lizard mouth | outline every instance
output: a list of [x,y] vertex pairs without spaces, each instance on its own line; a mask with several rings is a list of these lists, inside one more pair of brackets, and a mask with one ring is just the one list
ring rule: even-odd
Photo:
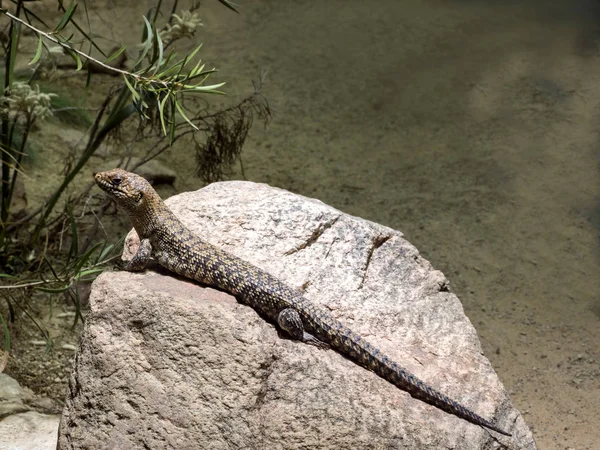
[[98,186],[109,195],[114,197],[125,196],[125,192],[118,186],[102,177],[102,173],[96,173],[95,176],[95,181]]

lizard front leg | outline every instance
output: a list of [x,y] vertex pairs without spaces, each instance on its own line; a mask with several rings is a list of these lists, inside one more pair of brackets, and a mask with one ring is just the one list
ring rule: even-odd
[[328,349],[329,345],[319,340],[315,337],[305,331],[301,318],[297,311],[292,308],[285,308],[278,314],[277,321],[279,327],[293,338],[308,344],[324,349]]
[[122,265],[122,268],[127,271],[137,272],[142,271],[146,268],[148,264],[151,259],[152,251],[152,247],[149,239],[142,239],[139,247],[136,253],[133,258]]

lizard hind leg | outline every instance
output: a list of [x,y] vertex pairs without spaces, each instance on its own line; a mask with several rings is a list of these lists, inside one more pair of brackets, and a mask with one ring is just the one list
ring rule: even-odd
[[285,308],[278,314],[277,321],[279,327],[293,338],[302,342],[324,349],[329,348],[329,345],[319,340],[315,337],[305,331],[301,318],[298,312],[292,308]]

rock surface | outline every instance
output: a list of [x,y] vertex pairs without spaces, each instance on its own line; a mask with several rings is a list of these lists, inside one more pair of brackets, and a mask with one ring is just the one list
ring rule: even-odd
[[[227,294],[171,275],[159,268],[142,274],[105,273],[94,282],[90,303],[91,308],[77,356],[59,432],[59,448],[170,448],[174,449],[285,448],[447,448],[478,449],[507,448],[536,449],[533,438],[520,413],[513,406],[481,349],[474,329],[441,272],[435,270],[399,232],[343,213],[322,203],[267,186],[245,182],[227,182],[173,197],[166,202],[186,224],[204,239],[251,262],[297,288],[429,384],[515,434],[513,439],[496,435],[417,400],[340,355],[280,337],[274,326]],[[131,233],[125,249],[135,252],[136,236]]]

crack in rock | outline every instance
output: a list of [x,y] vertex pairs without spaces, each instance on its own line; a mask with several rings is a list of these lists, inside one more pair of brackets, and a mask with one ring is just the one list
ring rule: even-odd
[[264,400],[268,392],[268,380],[274,371],[274,366],[277,360],[277,356],[273,354],[271,357],[260,364],[260,368],[261,372],[258,376],[261,386],[256,396],[256,399],[253,405],[249,408],[251,412],[255,410],[260,410],[263,404],[265,403]]
[[365,282],[369,267],[375,251],[380,248],[383,244],[392,238],[392,234],[387,234],[383,235],[377,235],[372,239],[371,246],[367,255],[365,266],[363,270],[363,275],[360,283],[357,289],[361,289]]
[[306,241],[296,247],[285,252],[284,255],[288,256],[306,248],[312,245],[322,236],[325,231],[329,229],[339,220],[340,216],[339,215],[324,223],[321,223],[317,228]]

